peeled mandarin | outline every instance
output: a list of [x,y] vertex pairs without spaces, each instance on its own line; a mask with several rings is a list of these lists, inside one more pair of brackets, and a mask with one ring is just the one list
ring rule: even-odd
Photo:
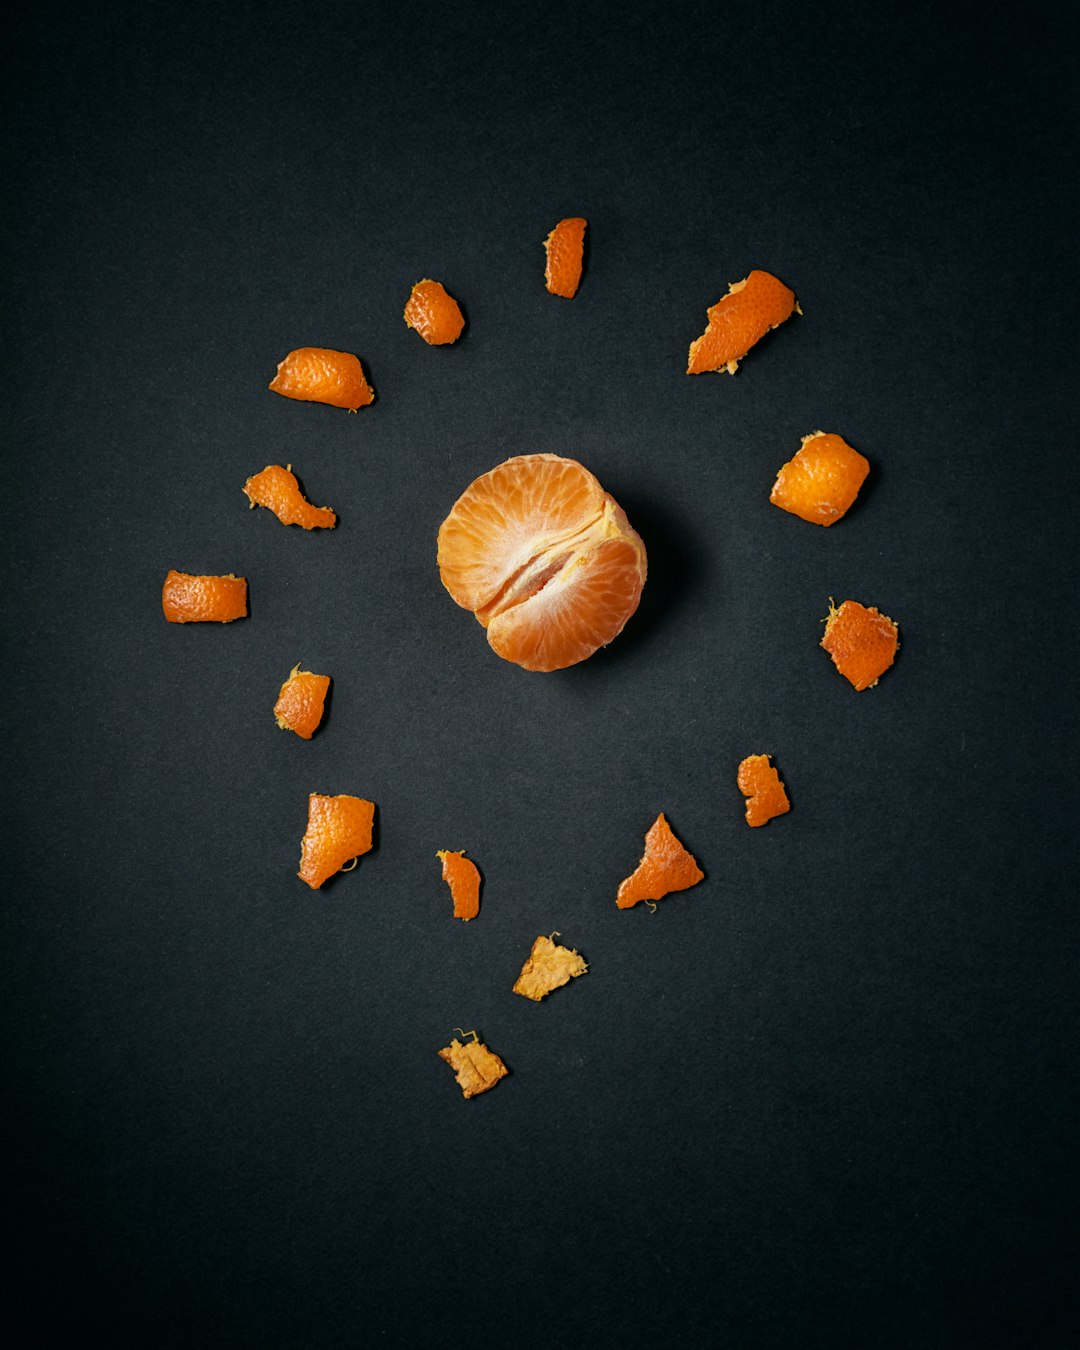
[[438,532],[438,562],[442,582],[456,603],[472,612],[488,633],[489,644],[498,655],[533,671],[553,671],[582,661],[616,637],[638,606],[647,571],[645,547],[619,506],[589,471],[576,461],[547,454],[514,457],[474,481],[455,504]]
[[801,448],[792,459],[780,469],[770,495],[770,503],[809,522],[828,527],[841,518],[853,504],[869,471],[869,461],[838,435],[819,431],[802,439]]
[[707,310],[709,325],[704,334],[690,345],[687,374],[698,374],[725,369],[734,375],[740,361],[765,334],[790,317],[798,308],[793,292],[773,275],[755,269],[742,281],[730,285],[728,294]]
[[331,349],[304,347],[292,351],[279,363],[276,376],[269,386],[270,390],[295,400],[317,402],[354,411],[373,402],[374,392],[366,380],[360,361],[355,355]]

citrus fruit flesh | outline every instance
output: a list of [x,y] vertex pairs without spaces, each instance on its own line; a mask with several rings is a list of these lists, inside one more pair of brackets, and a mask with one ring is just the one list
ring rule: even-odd
[[806,521],[827,527],[839,520],[852,506],[869,471],[869,461],[837,434],[818,431],[802,439],[801,447],[794,457],[780,469],[770,494],[770,503]]
[[586,219],[574,217],[562,219],[549,234],[545,242],[546,258],[545,282],[548,292],[566,298],[573,298],[580,284],[582,271],[584,240],[587,223]]
[[589,471],[576,461],[547,453],[511,458],[474,481],[460,497],[441,526],[438,538],[438,563],[443,584],[457,604],[471,611],[487,632],[490,646],[500,656],[533,671],[552,671],[580,662],[614,639],[637,608],[647,572],[645,547],[619,506]]
[[673,833],[665,815],[661,813],[645,836],[645,852],[635,872],[620,884],[616,903],[619,908],[629,908],[642,901],[658,901],[672,892],[690,888],[702,880],[704,875],[693,857]]
[[512,988],[513,992],[538,1002],[555,989],[567,984],[570,980],[587,972],[588,966],[576,950],[572,950],[553,941],[553,936],[538,936],[516,982]]
[[453,917],[467,921],[476,917],[479,912],[480,873],[474,863],[461,852],[439,850],[436,855],[442,863],[442,877],[449,887],[453,904]]
[[848,599],[837,610],[831,603],[824,636],[820,644],[830,655],[836,668],[859,691],[874,686],[882,674],[893,664],[899,645],[897,623],[873,607],[867,607]]
[[285,525],[298,525],[309,531],[318,528],[335,528],[337,516],[329,507],[316,507],[307,501],[300,490],[297,478],[291,471],[291,466],[270,465],[246,481],[243,490],[248,497],[251,507],[261,506],[267,508]]
[[162,590],[162,605],[165,618],[172,623],[207,622],[228,623],[247,615],[247,580],[230,574],[220,576],[188,574],[169,569]]
[[698,374],[726,369],[731,374],[735,373],[741,360],[766,333],[786,320],[798,308],[794,293],[773,275],[754,269],[743,281],[731,284],[728,294],[707,310],[709,324],[704,334],[690,344],[687,374]]
[[354,411],[373,402],[374,392],[365,377],[359,358],[352,354],[324,348],[304,347],[292,351],[278,364],[276,376],[269,386],[269,390],[295,400],[317,402]]
[[466,1099],[490,1090],[509,1072],[500,1057],[492,1052],[474,1034],[474,1041],[462,1043],[456,1037],[452,1039],[450,1045],[438,1051],[439,1057],[449,1063]]
[[766,755],[752,755],[743,759],[738,768],[737,779],[739,791],[748,798],[745,809],[747,823],[753,827],[763,826],[770,820],[789,811],[790,805],[784,786],[775,767],[770,764],[770,757]]
[[371,850],[375,807],[373,802],[350,795],[328,796],[310,793],[307,828],[302,841],[299,877],[312,889],[318,889],[332,876],[343,869],[346,864]]
[[273,710],[279,728],[291,730],[301,738],[310,740],[322,719],[326,696],[330,683],[330,677],[300,670],[296,665],[282,686]]
[[416,330],[428,345],[445,345],[455,342],[464,329],[465,321],[458,302],[448,293],[440,282],[424,278],[414,286],[404,310],[404,319],[408,326]]

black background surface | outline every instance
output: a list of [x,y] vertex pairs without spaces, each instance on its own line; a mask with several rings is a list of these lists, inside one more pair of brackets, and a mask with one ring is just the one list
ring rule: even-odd
[[[6,781],[15,867],[5,911],[21,1290],[42,1341],[163,1346],[442,1346],[1024,1347],[1076,1345],[1067,1288],[1075,1267],[1076,531],[1072,27],[1064,5],[993,14],[920,7],[736,3],[704,6],[408,6],[34,8],[15,29],[8,224]],[[499,661],[438,583],[436,528],[468,481],[510,455],[543,450],[581,458],[624,506],[650,551],[642,608],[613,646],[578,668],[540,677]],[[708,305],[755,266],[789,281],[806,312],[763,342],[734,378],[682,374]],[[768,506],[774,472],[817,427],[839,431],[871,459],[872,475],[849,517],[826,532]],[[369,795],[379,806],[378,849],[316,895],[294,877],[309,791]],[[901,624],[902,652],[876,690],[856,695],[817,647],[829,595],[877,605]],[[268,394],[276,361],[300,344],[358,351],[379,397],[357,416]],[[707,872],[706,883],[649,911],[618,912],[613,897],[661,808]],[[167,568],[248,576],[252,615],[233,626],[168,626],[159,610]],[[334,533],[287,530],[240,495],[249,473],[292,462],[311,498],[340,512]],[[536,1006],[509,993],[532,939],[555,928],[592,963],[589,975]],[[276,729],[269,707],[296,662],[335,678],[328,722],[309,745]],[[435,1053],[456,1026],[477,1028],[513,1071],[493,1093],[465,1103]],[[410,285],[436,276],[464,303],[469,329],[455,348],[428,350],[400,319]],[[542,238],[571,213],[590,220],[589,268],[572,303],[544,293]],[[751,751],[775,755],[794,810],[762,831],[747,829],[733,771]],[[467,848],[486,876],[480,919],[453,923],[434,851]]]

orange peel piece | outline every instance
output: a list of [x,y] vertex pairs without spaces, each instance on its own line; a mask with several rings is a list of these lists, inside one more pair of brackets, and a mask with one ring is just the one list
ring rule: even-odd
[[837,610],[831,600],[824,636],[820,644],[830,655],[838,671],[859,691],[875,686],[882,674],[893,664],[899,644],[897,623],[873,607],[866,607],[855,601],[845,600]]
[[557,934],[549,936],[538,936],[511,991],[538,1002],[555,989],[567,984],[570,980],[587,972],[588,965],[577,951],[555,943],[553,939]]
[[291,730],[302,739],[310,740],[322,719],[326,695],[330,684],[330,677],[301,670],[298,664],[292,670],[287,680],[282,684],[273,711],[279,728]]
[[818,431],[802,439],[800,451],[780,469],[770,494],[770,503],[811,523],[827,527],[839,520],[852,506],[869,471],[869,461],[837,434]]
[[359,358],[353,354],[318,347],[303,347],[292,351],[278,364],[276,376],[269,386],[269,390],[295,400],[317,402],[354,411],[373,402],[374,392],[367,381]]
[[455,1073],[456,1079],[466,1099],[490,1090],[501,1079],[507,1075],[508,1070],[503,1061],[478,1039],[477,1032],[469,1032],[475,1039],[463,1043],[454,1037],[450,1044],[437,1052],[440,1058],[448,1062]]
[[476,865],[461,852],[439,850],[436,855],[442,863],[442,877],[448,884],[453,902],[453,917],[468,921],[476,917],[479,912],[479,896],[481,877]]
[[734,375],[740,362],[758,341],[799,309],[793,292],[772,274],[754,269],[743,281],[730,284],[728,294],[707,310],[709,324],[704,334],[689,345],[687,374],[698,374],[725,369]]
[[790,805],[784,785],[776,768],[772,766],[768,755],[752,755],[743,759],[738,767],[737,780],[739,791],[748,798],[745,809],[747,823],[753,827],[763,826],[770,820],[790,811]]
[[291,471],[291,466],[270,465],[246,481],[243,490],[248,497],[252,510],[257,506],[267,507],[284,525],[298,525],[308,531],[319,528],[333,529],[338,519],[331,507],[314,507],[303,495],[297,479]]
[[616,903],[619,908],[629,908],[642,901],[658,901],[673,892],[690,888],[702,880],[704,875],[693,856],[675,836],[662,811],[645,836],[645,852],[635,872],[620,884]]
[[373,802],[350,795],[329,796],[310,793],[307,828],[302,841],[299,877],[312,889],[319,889],[329,878],[345,868],[345,864],[371,851],[375,806]]
[[163,584],[162,593],[162,607],[165,618],[171,623],[210,622],[228,623],[247,616],[247,579],[230,574],[218,576],[181,573],[170,568]]
[[545,279],[547,292],[565,298],[573,298],[579,286],[582,273],[584,242],[587,219],[574,217],[561,220],[545,239],[546,260]]
[[444,345],[453,343],[460,337],[465,325],[465,320],[457,300],[449,294],[440,282],[425,278],[414,285],[404,311],[404,318],[407,325],[412,328],[430,345]]

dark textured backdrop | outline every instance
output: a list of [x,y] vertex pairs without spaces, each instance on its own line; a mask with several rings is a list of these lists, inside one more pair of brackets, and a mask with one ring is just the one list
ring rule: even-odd
[[[432,1346],[1033,1347],[1075,1345],[1065,1278],[1074,1270],[1076,794],[1076,400],[1071,27],[1065,4],[961,15],[945,6],[742,4],[679,6],[269,6],[243,20],[225,6],[32,7],[13,30],[6,257],[14,283],[7,342],[6,788],[12,810],[3,984],[9,995],[20,1288],[38,1327],[77,1344],[242,1347]],[[466,483],[509,455],[538,450],[580,457],[623,504],[648,545],[651,573],[641,610],[615,645],[578,669],[541,677],[500,662],[437,581],[434,534]],[[682,374],[708,305],[754,266],[779,273],[806,310],[757,349],[735,379]],[[824,532],[766,504],[774,471],[816,427],[839,431],[870,457],[873,475],[848,519]],[[380,806],[379,849],[317,895],[294,877],[309,790],[370,795]],[[901,623],[902,653],[877,690],[856,696],[817,647],[829,595],[878,605]],[[276,398],[265,387],[286,350],[311,343],[360,352],[379,395],[359,416]],[[707,882],[658,909],[617,912],[613,895],[660,808],[704,865]],[[252,617],[228,627],[165,624],[159,590],[167,568],[248,576]],[[285,461],[342,519],[334,534],[288,531],[240,495],[249,473]],[[537,1007],[508,991],[533,937],[555,928],[592,963],[589,975]],[[269,712],[279,683],[296,661],[335,677],[330,718],[310,745],[278,731]],[[514,1071],[491,1095],[464,1103],[436,1052],[455,1026],[476,1027]],[[470,327],[454,349],[427,349],[400,319],[411,283],[431,274],[463,300]],[[573,303],[543,292],[541,240],[567,214],[590,219],[589,271]],[[777,757],[794,811],[760,832],[744,826],[734,766],[759,750]],[[466,847],[487,877],[480,919],[455,925],[434,854]]]

